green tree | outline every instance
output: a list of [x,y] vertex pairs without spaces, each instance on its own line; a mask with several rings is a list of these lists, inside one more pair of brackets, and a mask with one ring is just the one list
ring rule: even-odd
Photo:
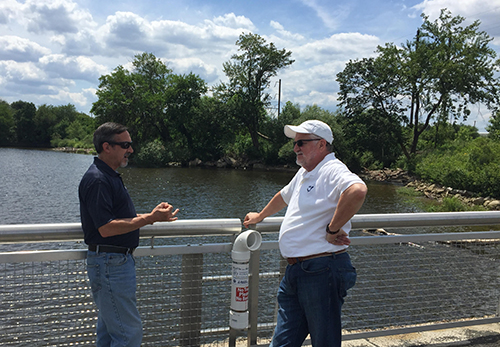
[[479,137],[478,129],[473,126],[461,124],[451,124],[447,122],[436,122],[435,124],[428,127],[422,134],[420,138],[421,145],[419,146],[425,151],[429,151],[441,148],[447,146],[453,141],[458,140],[468,142],[478,137]]
[[83,113],[77,113],[77,114],[73,122],[70,123],[66,129],[67,137],[68,139],[72,139],[81,142],[81,145],[88,148],[93,148],[93,133],[96,127],[95,124],[95,119]]
[[165,92],[166,104],[166,118],[164,123],[169,128],[175,129],[177,134],[177,141],[174,142],[178,145],[182,143],[182,147],[187,147],[188,153],[188,159],[198,156],[204,149],[199,147],[200,144],[207,135],[204,130],[206,117],[198,112],[201,98],[207,91],[206,82],[196,75],[192,73],[186,75],[171,75],[170,84]]
[[193,136],[195,139],[195,152],[193,156],[205,161],[210,161],[217,160],[230,152],[230,147],[234,144],[236,136],[234,130],[236,126],[233,119],[229,115],[229,110],[228,105],[213,97],[203,96],[191,111],[196,115],[196,123],[192,126]]
[[487,135],[491,138],[496,141],[500,141],[500,111],[497,111],[489,120],[488,125],[486,128],[489,134]]
[[284,158],[294,157],[293,151],[289,156],[288,154],[281,156],[279,154],[280,149],[291,140],[284,135],[284,126],[288,124],[295,124],[297,119],[301,117],[300,107],[298,104],[294,104],[288,100],[283,109],[277,117],[266,117],[261,126],[261,132],[263,137],[265,137],[266,141],[264,141],[264,158],[267,163],[272,164],[291,162],[295,162],[295,159],[291,160],[284,160]]
[[344,70],[336,76],[340,86],[340,104],[350,114],[358,114],[367,109],[376,109],[384,117],[390,119],[391,124],[395,121],[410,130],[409,142],[403,135],[405,131],[398,131],[392,134],[398,142],[412,170],[420,136],[429,125],[432,119],[468,118],[470,104],[483,103],[493,110],[500,104],[499,81],[494,76],[500,65],[495,59],[497,53],[488,46],[492,39],[483,31],[479,31],[480,22],[476,21],[469,26],[463,27],[461,25],[465,19],[459,16],[452,17],[450,12],[444,9],[438,19],[432,23],[423,13],[424,24],[417,30],[416,38],[399,47],[391,43],[377,49],[378,56],[349,62]]
[[34,125],[34,121],[36,114],[36,106],[32,103],[21,101],[16,101],[11,104],[11,108],[15,110],[14,117],[16,128],[17,143],[21,145],[36,145],[36,130]]
[[171,141],[170,131],[165,121],[166,104],[165,93],[169,85],[172,71],[160,60],[151,53],[144,53],[136,55],[132,63],[134,67],[132,73],[119,65],[110,75],[104,75],[99,78],[100,84],[96,94],[98,99],[92,106],[91,113],[95,114],[99,124],[109,121],[117,122],[129,126],[136,142],[143,143],[160,137],[164,142]]
[[90,112],[95,115],[99,124],[111,121],[117,122],[123,124],[129,124],[134,121],[133,107],[131,107],[134,101],[134,92],[135,88],[133,80],[128,71],[122,66],[118,66],[110,75],[104,75],[99,78],[100,83],[96,93],[98,100],[94,102]]
[[234,54],[230,61],[223,63],[223,69],[230,82],[220,84],[216,89],[216,95],[232,107],[232,115],[250,134],[253,146],[258,151],[260,146],[259,142],[260,128],[266,116],[265,107],[270,104],[271,96],[266,90],[269,86],[271,78],[277,75],[277,71],[295,62],[291,58],[291,52],[284,49],[278,50],[273,43],[266,44],[265,40],[257,34],[241,34],[236,43],[240,54]]
[[160,60],[151,53],[143,53],[135,56],[132,71],[128,71],[121,66],[117,67],[112,74],[100,77],[100,84],[97,93],[98,99],[93,105],[91,112],[96,115],[98,124],[110,121],[121,123],[129,127],[139,153],[143,145],[146,152],[140,156],[143,164],[147,163],[149,154],[160,148],[166,153],[153,158],[156,166],[163,162],[174,160],[179,161],[186,161],[195,157],[209,157],[201,147],[201,143],[205,143],[210,133],[203,130],[209,116],[201,113],[200,99],[207,91],[206,83],[198,76],[192,73],[185,75],[176,75]]
[[347,146],[352,154],[351,160],[355,160],[355,163],[351,162],[351,167],[363,167],[371,169],[380,169],[384,167],[390,167],[395,163],[402,153],[397,141],[403,137],[401,125],[394,118],[386,117],[383,113],[376,109],[368,109],[359,113],[353,114],[347,116],[343,113],[339,113],[339,122],[345,135],[345,139]]
[[9,145],[14,143],[15,141],[16,134],[14,114],[15,111],[11,107],[6,101],[0,100],[0,145]]
[[55,107],[51,105],[43,104],[36,109],[36,114],[34,120],[34,124],[36,131],[36,139],[37,143],[43,146],[49,146],[53,134],[55,130],[55,127],[60,120],[57,119],[57,115],[55,109]]

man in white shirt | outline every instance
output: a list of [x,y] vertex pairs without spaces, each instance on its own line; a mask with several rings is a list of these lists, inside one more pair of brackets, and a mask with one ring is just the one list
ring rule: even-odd
[[274,196],[261,212],[249,212],[244,219],[244,226],[256,224],[286,207],[287,209],[279,234],[279,245],[281,254],[289,262],[278,292],[279,310],[277,324],[270,347],[300,347],[309,333],[313,347],[341,346],[341,308],[348,289],[355,285],[356,272],[346,251],[350,243],[348,235],[351,228],[350,220],[363,204],[367,191],[365,183],[348,169],[331,151],[333,136],[330,128],[326,123],[316,120],[308,120],[298,126],[286,125],[284,131],[286,136],[294,139],[294,151],[297,157],[297,162],[301,167],[289,184]]

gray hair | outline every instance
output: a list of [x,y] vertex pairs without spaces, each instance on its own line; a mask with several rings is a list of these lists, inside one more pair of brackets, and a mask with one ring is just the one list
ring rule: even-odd
[[124,132],[128,130],[126,126],[116,123],[111,122],[107,122],[99,126],[94,133],[93,138],[93,143],[97,153],[101,153],[103,149],[103,143],[108,142],[112,142],[115,136]]
[[[332,144],[330,144],[325,138],[326,146],[327,151],[331,153],[333,150],[333,148]],[[314,134],[309,134],[312,135],[313,140],[314,139],[319,139],[317,140],[325,139],[321,137]]]

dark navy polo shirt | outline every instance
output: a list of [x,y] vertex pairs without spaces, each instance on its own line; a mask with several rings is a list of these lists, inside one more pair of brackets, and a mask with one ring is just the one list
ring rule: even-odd
[[137,215],[132,201],[119,173],[114,170],[104,162],[96,157],[93,164],[89,168],[82,178],[79,188],[80,211],[82,226],[84,233],[84,240],[86,244],[107,245],[111,245],[132,248],[137,247],[139,242],[139,229],[130,232],[122,235],[118,235],[104,238],[98,231],[100,227],[115,219],[128,218],[134,217]]

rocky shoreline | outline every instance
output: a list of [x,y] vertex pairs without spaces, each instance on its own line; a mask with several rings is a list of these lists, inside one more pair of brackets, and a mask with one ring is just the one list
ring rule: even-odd
[[382,170],[364,170],[360,176],[368,180],[372,180],[397,184],[410,188],[423,193],[426,197],[434,200],[441,201],[446,197],[454,197],[463,203],[469,206],[482,206],[487,209],[492,210],[500,210],[500,200],[490,197],[482,197],[473,192],[446,187],[438,184],[428,183],[421,180],[414,176],[410,175],[407,171],[400,169],[393,170],[389,169],[384,169]]
[[[297,166],[284,165],[274,166],[264,165],[261,161],[257,160],[253,161],[249,160],[240,160],[227,156],[226,156],[216,161],[208,161],[204,162],[199,159],[192,160],[188,163],[188,167],[197,167],[220,168],[226,168],[248,170],[259,170],[282,171],[296,171],[300,168]],[[181,166],[181,163],[169,163],[169,166]]]

